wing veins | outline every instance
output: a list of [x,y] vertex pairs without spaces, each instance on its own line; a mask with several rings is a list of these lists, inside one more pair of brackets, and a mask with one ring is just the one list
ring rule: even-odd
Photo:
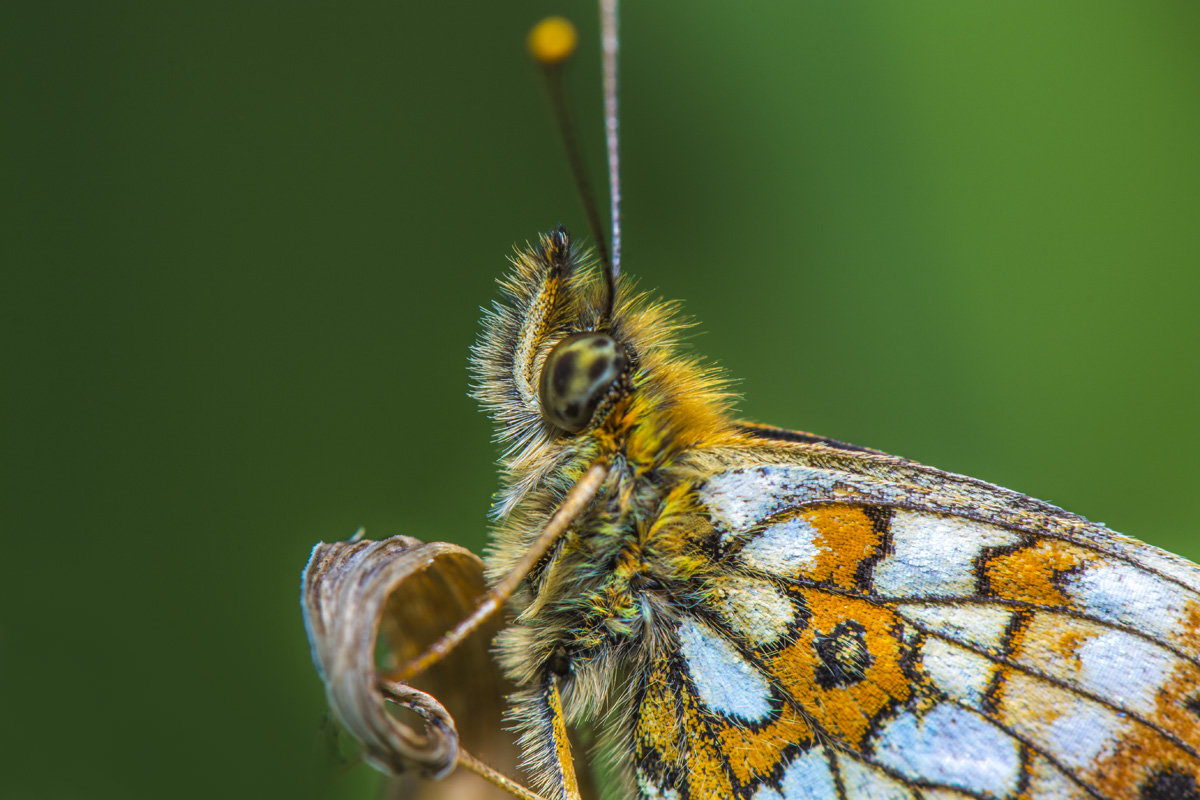
[[876,594],[859,590],[852,590],[827,583],[789,576],[741,565],[736,569],[739,573],[755,577],[768,578],[799,587],[866,601],[876,606],[896,612],[895,605],[910,603],[926,603],[932,605],[960,606],[967,605],[994,605],[1017,610],[1030,610],[1060,613],[1073,619],[1089,622],[1126,633],[1161,647],[1177,657],[1200,668],[1200,654],[1191,654],[1170,642],[1155,638],[1144,631],[1125,624],[1090,615],[1068,606],[1057,606],[997,597],[974,595],[959,596],[947,595],[914,595],[901,597]]
[[[1125,715],[1159,734],[1193,757],[1200,759],[1200,754],[1173,734],[1144,718],[1141,714],[1118,707],[1092,692],[1020,664],[1005,656],[995,656],[985,649],[952,638],[902,616],[895,609],[849,591],[843,590],[836,592],[844,596],[867,600],[895,614],[926,636],[931,636],[962,647],[993,662],[1046,682],[1068,692],[1082,696],[1119,715]],[[796,710],[825,744],[862,761],[907,785],[916,783],[894,770],[867,757],[832,735],[812,717],[809,713],[776,678],[755,653],[742,646],[739,639],[716,614],[704,613],[706,622],[714,626],[742,657],[755,666],[792,708]],[[939,692],[944,700],[983,717],[1048,761],[1098,800],[1111,800],[1089,785],[1055,758],[989,714]],[[929,788],[947,788],[981,798],[987,798],[956,786],[926,782],[920,782]],[[829,588],[814,583],[810,588],[825,590]],[[878,686],[868,675],[863,677]]]
[[1095,788],[1049,753],[1044,751],[1033,742],[985,712],[972,708],[961,701],[943,694],[944,700],[969,712],[981,715],[990,722],[1033,752],[1036,753],[1057,769],[1065,776],[1097,800],[1118,800],[1102,794]]
[[[856,750],[847,743],[833,736],[811,716],[808,712],[775,677],[754,652],[743,647],[738,639],[716,615],[705,614],[705,620],[714,626],[726,640],[738,653],[755,667],[780,694],[784,699],[812,728],[818,739],[814,746],[830,747],[868,765],[907,786],[950,789],[980,800],[993,800],[990,796],[960,787],[928,781],[914,781],[893,768],[878,762],[863,752]],[[880,685],[868,676],[863,678],[882,689]],[[872,717],[864,712],[869,722]],[[840,770],[837,780],[840,786]]]
[[[1196,600],[1200,600],[1200,587],[1193,586],[1152,566],[1142,563],[1131,556],[1081,536],[1074,537],[1070,534],[1091,528],[1094,532],[1116,537],[1123,535],[1078,516],[1012,491],[1012,500],[1020,499],[1044,505],[1044,509],[1030,510],[1003,506],[982,500],[970,506],[954,507],[939,501],[936,490],[915,484],[895,483],[860,473],[844,472],[845,476],[867,478],[868,487],[841,484],[841,488],[860,495],[855,497],[841,497],[825,494],[819,497],[805,497],[805,492],[793,492],[784,496],[790,499],[784,507],[754,523],[753,528],[768,525],[782,515],[800,509],[823,505],[868,506],[885,506],[926,513],[939,514],[975,521],[1038,537],[1065,542],[1129,565],[1179,588]],[[916,503],[903,497],[874,496],[864,488],[889,488],[917,495],[925,502]],[[994,490],[1002,488],[979,482],[984,486]],[[745,533],[736,533],[740,539]]]
[[829,745],[822,745],[823,753],[830,771],[839,800],[849,800],[846,791],[839,764],[835,753],[836,747]]
[[1200,753],[1172,733],[1146,719],[1138,712],[1120,707],[1093,692],[1014,661],[1007,656],[992,655],[987,649],[955,639],[938,631],[927,628],[921,624],[905,618],[905,622],[912,625],[923,634],[954,644],[983,657],[994,663],[1009,667],[1024,674],[1044,681],[1059,688],[1084,697],[1093,701],[1118,715],[1124,715],[1149,728],[1200,761]]
[[[1143,631],[1122,623],[1118,623],[1086,614],[1070,607],[1033,603],[1002,598],[971,596],[967,598],[939,595],[918,595],[895,598],[881,595],[863,595],[863,599],[879,603],[888,608],[895,608],[891,604],[921,603],[930,605],[953,606],[960,607],[966,605],[995,605],[1018,610],[1044,611],[1058,614],[1078,620],[1092,623],[1131,635],[1160,647],[1182,660],[1200,667],[1200,655],[1194,655],[1180,649],[1175,645],[1150,636]],[[860,596],[845,592],[846,596],[858,597]]]

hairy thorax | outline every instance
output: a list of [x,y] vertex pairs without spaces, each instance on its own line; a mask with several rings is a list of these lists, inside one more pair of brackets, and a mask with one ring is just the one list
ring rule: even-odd
[[[536,566],[510,605],[515,621],[499,639],[499,654],[509,677],[519,685],[526,685],[548,667],[562,675],[567,709],[605,704],[623,677],[651,655],[675,622],[674,609],[694,607],[704,589],[703,573],[712,560],[705,552],[712,527],[700,509],[696,490],[719,452],[739,438],[724,416],[685,397],[670,397],[645,384],[616,406],[587,440],[587,447],[564,446],[562,452],[544,454],[547,467],[540,483],[519,501],[496,533],[498,541],[530,540],[550,517],[566,489],[557,484],[566,475],[571,482],[598,459],[610,464],[609,477],[589,506],[552,551]],[[497,555],[511,548],[495,551],[489,565],[495,578],[505,570]],[[509,485],[528,485],[516,475]]]

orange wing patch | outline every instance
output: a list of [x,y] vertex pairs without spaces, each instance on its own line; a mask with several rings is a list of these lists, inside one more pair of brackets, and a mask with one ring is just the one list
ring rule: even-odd
[[1040,539],[1011,551],[1005,552],[987,561],[983,569],[984,580],[983,593],[1020,603],[1050,606],[1065,606],[1070,602],[1061,587],[1062,576],[1079,569],[1098,558],[1094,552],[1063,541]]
[[753,730],[743,726],[727,723],[716,727],[721,750],[733,776],[741,786],[754,786],[770,779],[780,766],[787,762],[789,754],[812,746],[815,740],[813,729],[794,706],[785,704],[774,719],[760,729]]
[[677,694],[678,710],[675,732],[681,739],[686,760],[680,765],[683,780],[669,781],[659,784],[668,786],[685,781],[690,797],[733,797],[727,754],[721,747],[712,725],[713,720],[707,718],[701,708],[701,703],[683,671],[677,668],[672,671]]
[[737,557],[748,569],[849,590],[858,587],[865,567],[883,554],[885,534],[889,514],[882,509],[830,504],[785,512],[756,528],[737,551]]
[[857,588],[862,567],[880,556],[884,546],[883,535],[886,531],[889,515],[881,509],[839,505],[826,505],[802,510],[800,514],[818,534],[815,541],[819,549],[819,555],[813,567],[805,571],[804,576],[816,583],[828,583],[844,589]]
[[766,668],[793,701],[806,711],[820,731],[856,749],[861,748],[877,716],[889,707],[908,701],[915,687],[902,664],[909,652],[898,637],[905,624],[894,612],[862,599],[834,595],[817,590],[803,590],[801,594],[811,615],[807,625],[796,632],[792,645],[763,660]]

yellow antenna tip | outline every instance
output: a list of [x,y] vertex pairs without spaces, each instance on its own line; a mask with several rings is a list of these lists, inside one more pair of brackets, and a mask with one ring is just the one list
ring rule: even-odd
[[559,64],[571,56],[576,48],[578,37],[576,29],[570,21],[561,17],[549,17],[542,20],[534,26],[528,37],[527,42],[531,55],[542,64],[548,66]]

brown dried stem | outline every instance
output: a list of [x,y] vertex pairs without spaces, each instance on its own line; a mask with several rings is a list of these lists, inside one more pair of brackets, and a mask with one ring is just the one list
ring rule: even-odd
[[[318,544],[313,551],[302,578],[302,603],[314,660],[324,682],[329,705],[337,719],[364,748],[366,759],[384,772],[398,774],[414,770],[427,777],[442,777],[452,770],[458,762],[459,738],[453,718],[435,697],[406,685],[381,686],[375,666],[375,644],[388,599],[397,586],[441,560],[461,561],[481,575],[479,558],[461,547],[445,543],[426,544],[414,539],[399,536],[383,541],[365,540]],[[412,711],[424,721],[424,731],[416,731],[387,710],[388,701]]]

